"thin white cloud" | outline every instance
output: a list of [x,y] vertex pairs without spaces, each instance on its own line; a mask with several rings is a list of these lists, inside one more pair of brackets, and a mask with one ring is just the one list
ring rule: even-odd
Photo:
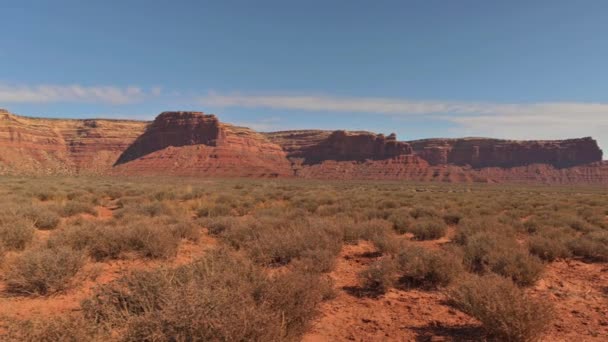
[[525,103],[462,102],[454,101],[423,101],[395,98],[313,96],[303,95],[275,95],[221,94],[213,92],[199,99],[199,103],[207,106],[222,107],[265,108],[281,110],[293,110],[375,114],[405,118],[422,116],[451,123],[457,126],[449,134],[461,135],[488,136],[500,138],[527,139],[555,139],[586,136],[594,136],[608,149],[608,103],[551,102]]
[[85,86],[76,84],[70,85],[13,85],[0,83],[0,102],[9,103],[42,103],[65,102],[99,103],[122,104],[137,102],[148,96],[158,96],[162,93],[160,88],[154,88],[149,93],[138,87],[132,86],[128,87],[106,86]]

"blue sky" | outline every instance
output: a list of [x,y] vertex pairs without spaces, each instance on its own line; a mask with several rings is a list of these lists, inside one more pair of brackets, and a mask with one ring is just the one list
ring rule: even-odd
[[22,115],[57,117],[96,117],[150,119],[164,110],[199,110],[220,115],[221,120],[264,130],[312,128],[369,130],[386,133],[396,132],[401,140],[429,137],[485,136],[522,139],[545,139],[595,136],[608,151],[608,19],[608,1],[575,1],[355,1],[262,1],[20,1],[0,2],[0,107]]

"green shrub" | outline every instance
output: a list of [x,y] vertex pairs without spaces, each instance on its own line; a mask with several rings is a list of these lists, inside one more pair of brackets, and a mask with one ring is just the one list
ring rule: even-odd
[[32,241],[35,231],[33,223],[28,220],[15,217],[5,217],[0,219],[0,244],[10,250],[22,250]]
[[85,250],[94,260],[99,261],[107,259],[118,259],[121,253],[127,250],[125,230],[120,227],[105,225],[98,223],[88,222],[82,225],[72,225],[54,232],[50,237],[47,243],[51,248],[65,246],[78,250]]
[[511,341],[515,342],[526,341],[536,341],[549,326],[553,315],[553,309],[547,301],[531,298],[509,280],[495,275],[490,275],[481,277],[474,277],[461,283],[449,292],[450,301],[455,307],[479,320],[491,338],[501,341]]
[[46,295],[58,292],[63,290],[68,286],[69,282],[81,268],[84,262],[82,253],[66,248],[60,248],[56,249],[44,249],[27,251],[20,255],[12,266],[6,277],[7,291],[11,293],[30,295]]

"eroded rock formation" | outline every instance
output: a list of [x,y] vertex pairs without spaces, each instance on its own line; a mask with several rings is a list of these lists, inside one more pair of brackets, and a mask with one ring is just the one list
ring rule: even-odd
[[146,130],[118,159],[113,173],[128,174],[163,174],[228,177],[287,177],[292,175],[292,170],[284,152],[279,146],[269,141],[262,135],[249,129],[221,123],[215,115],[206,115],[201,112],[163,112],[151,123]]
[[469,165],[475,168],[492,167],[499,167],[508,168],[543,163],[559,168],[569,167],[602,161],[602,152],[596,141],[591,138],[587,138],[547,141],[518,141],[476,138],[450,139],[428,139],[409,142],[417,154],[433,165],[453,164],[462,166]]
[[308,130],[276,132],[261,134],[249,129],[220,122],[216,116],[195,112],[164,112],[152,122],[102,119],[79,120],[28,118],[11,114],[0,109],[0,174],[101,174],[124,175],[178,175],[228,177],[293,177],[327,179],[380,179],[455,182],[536,182],[566,184],[575,183],[608,184],[608,164],[602,161],[602,152],[595,141],[590,138],[549,141],[516,141],[479,138],[417,140],[408,142],[398,141],[394,134],[386,136],[369,132]]

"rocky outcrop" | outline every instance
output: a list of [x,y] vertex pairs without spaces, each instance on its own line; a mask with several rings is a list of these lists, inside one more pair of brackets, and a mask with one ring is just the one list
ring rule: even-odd
[[285,177],[292,176],[292,170],[284,152],[279,146],[270,142],[262,135],[249,129],[221,123],[215,115],[206,115],[201,112],[163,112],[151,123],[146,130],[118,159],[112,173],[117,174],[161,174],[230,177]]
[[223,123],[215,116],[197,112],[166,112],[159,115],[153,122],[97,119],[79,120],[31,118],[19,116],[0,109],[0,174],[95,174],[118,175],[179,175],[213,177],[292,177],[322,179],[370,179],[457,182],[526,182],[560,184],[584,183],[608,185],[608,163],[602,161],[602,152],[595,141],[589,138],[549,141],[518,141],[476,138],[450,139],[432,139],[402,142],[393,134],[387,136],[363,131],[332,131],[314,130],[277,132],[261,134],[249,129]]
[[145,129],[147,123],[138,121],[93,119],[89,120],[74,120],[31,118],[19,116],[4,111],[0,113],[0,174],[50,174],[105,173],[109,171],[118,157]]
[[449,139],[428,139],[409,142],[416,153],[433,165],[442,165],[451,164],[463,166],[468,165],[475,168],[496,167],[509,168],[534,164],[547,164],[557,168],[564,168],[602,161],[602,152],[596,141],[589,137],[579,139],[544,141],[518,141],[477,138]]

